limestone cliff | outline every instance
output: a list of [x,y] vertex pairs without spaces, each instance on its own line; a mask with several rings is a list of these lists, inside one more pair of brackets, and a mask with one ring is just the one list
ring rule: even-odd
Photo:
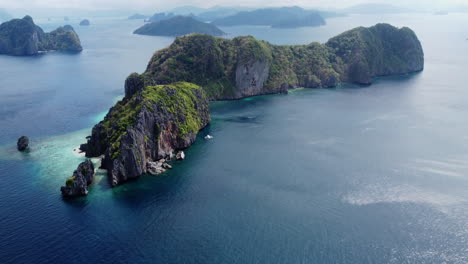
[[205,127],[210,121],[208,100],[203,90],[196,85],[180,82],[169,85],[150,86],[127,96],[110,110],[105,119],[93,128],[91,136],[87,144],[82,147],[88,157],[93,157],[104,155],[103,167],[107,169],[110,180],[113,186],[120,184],[130,179],[136,178],[143,174],[148,173],[152,163],[161,159],[170,159],[175,155],[176,151],[185,149],[193,143],[199,130]]
[[43,51],[81,51],[82,49],[80,41],[78,36],[71,26],[67,26],[61,27],[49,33],[45,33],[40,27],[35,25],[32,18],[30,16],[26,16],[22,19],[14,19],[0,25],[0,54],[17,55],[15,56],[28,55],[34,55]]

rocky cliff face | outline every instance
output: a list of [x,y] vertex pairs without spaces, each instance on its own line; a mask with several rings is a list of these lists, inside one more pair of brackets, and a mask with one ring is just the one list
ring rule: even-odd
[[20,56],[25,55],[34,55],[42,51],[49,51],[53,50],[62,51],[81,51],[82,49],[80,41],[78,36],[71,26],[61,27],[49,33],[45,33],[42,29],[34,24],[33,20],[30,16],[26,16],[22,19],[14,19],[0,25],[0,54],[4,54]]
[[203,90],[198,86],[187,83],[177,83],[169,85],[150,86],[127,96],[109,111],[104,120],[93,128],[91,137],[83,148],[89,158],[104,155],[103,167],[107,169],[112,186],[117,185],[146,173],[150,173],[153,163],[162,159],[172,159],[177,151],[189,147],[195,140],[198,131],[206,126],[210,121],[208,100]]
[[235,76],[235,84],[237,88],[235,92],[235,97],[246,97],[261,94],[264,86],[268,78],[269,70],[270,65],[268,61],[255,60],[255,61],[248,62],[240,64],[236,67]]
[[62,195],[65,197],[70,197],[83,196],[88,194],[88,190],[87,188],[92,182],[94,178],[94,165],[89,159],[84,162],[82,162],[74,172],[72,177],[66,180],[66,185],[61,188]]
[[[301,87],[312,88],[333,87],[342,82],[350,82],[369,85],[374,77],[397,74],[404,74],[422,70],[424,66],[424,54],[420,43],[413,31],[407,28],[399,29],[387,24],[379,24],[369,28],[357,28],[333,38],[325,44],[313,43],[308,45],[278,46],[249,37],[239,37],[229,40],[203,35],[194,34],[177,38],[171,46],[155,53],[148,65],[146,72],[140,76],[132,75],[132,80],[139,80],[138,87],[157,84],[167,84],[178,81],[188,81],[202,86],[211,100],[237,99],[249,96],[286,92],[288,88]],[[138,86],[127,86],[130,90]]]

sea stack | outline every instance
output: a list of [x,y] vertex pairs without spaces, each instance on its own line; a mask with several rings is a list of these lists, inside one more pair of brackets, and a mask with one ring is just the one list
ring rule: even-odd
[[71,197],[84,196],[88,194],[87,186],[91,184],[94,178],[94,166],[91,160],[87,159],[84,163],[83,161],[74,172],[72,177],[68,178],[66,181],[66,185],[61,187],[61,192],[64,197]]
[[19,151],[23,151],[27,149],[29,145],[29,141],[28,137],[24,136],[23,136],[19,138],[17,142],[17,147]]

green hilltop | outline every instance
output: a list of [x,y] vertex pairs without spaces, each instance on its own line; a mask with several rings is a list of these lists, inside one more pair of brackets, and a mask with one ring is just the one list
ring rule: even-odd
[[[155,53],[149,63],[145,72],[140,75],[132,75],[132,78],[140,79],[143,86],[155,84],[168,84],[179,81],[191,82],[203,87],[211,100],[234,99],[260,94],[280,93],[294,87],[318,88],[323,87],[333,87],[342,82],[350,82],[369,85],[374,77],[420,71],[424,68],[424,56],[420,42],[412,30],[408,28],[399,29],[387,24],[379,24],[369,28],[362,27],[351,30],[331,39],[326,44],[314,43],[306,45],[275,45],[250,37],[237,37],[232,40],[197,34],[178,37],[171,46]],[[250,83],[245,80],[250,77]]]

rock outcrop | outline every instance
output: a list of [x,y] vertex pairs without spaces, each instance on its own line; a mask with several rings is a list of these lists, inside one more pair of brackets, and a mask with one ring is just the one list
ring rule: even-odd
[[66,182],[66,185],[61,187],[61,192],[64,197],[72,197],[83,196],[88,194],[88,187],[92,182],[94,178],[94,166],[91,160],[87,159],[84,163],[83,161],[74,172],[72,177],[68,178]]
[[163,20],[158,21],[146,24],[134,31],[134,34],[146,35],[159,36],[179,36],[193,33],[208,34],[206,35],[219,36],[226,34],[215,26],[211,24],[202,22],[188,16],[176,16],[169,19]]
[[33,20],[30,16],[26,16],[22,19],[14,19],[0,25],[0,54],[4,54],[20,56],[25,55],[34,55],[46,51],[81,51],[82,49],[80,41],[78,36],[71,26],[60,27],[50,33],[46,33],[39,27],[34,24]]
[[210,121],[208,100],[202,88],[193,84],[180,82],[169,85],[148,86],[143,89],[128,95],[111,109],[103,121],[96,125],[93,129],[87,144],[82,147],[88,157],[105,156],[102,165],[108,172],[110,181],[113,186],[120,184],[128,180],[136,178],[143,174],[156,174],[158,166],[154,163],[161,160],[174,158],[175,153],[188,147],[195,141],[198,131],[205,127]]
[[89,26],[90,25],[90,21],[87,19],[82,20],[79,24],[81,26]]
[[24,151],[28,148],[29,144],[29,138],[25,136],[23,136],[19,138],[17,142],[17,149],[20,151]]

